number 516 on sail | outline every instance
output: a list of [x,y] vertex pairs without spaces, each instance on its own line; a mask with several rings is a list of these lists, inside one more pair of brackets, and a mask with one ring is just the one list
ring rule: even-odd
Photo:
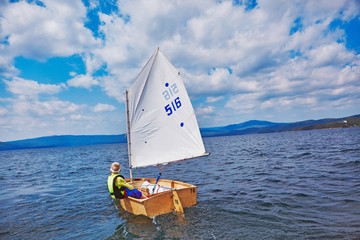
[[181,107],[181,102],[179,97],[175,98],[175,100],[170,102],[170,104],[168,104],[165,106],[165,110],[168,116],[169,116],[175,111]]

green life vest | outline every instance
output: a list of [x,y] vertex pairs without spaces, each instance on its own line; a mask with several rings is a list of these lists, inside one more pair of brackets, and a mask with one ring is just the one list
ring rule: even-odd
[[115,199],[122,199],[126,197],[126,191],[124,186],[116,186],[116,180],[119,176],[120,177],[124,179],[124,177],[123,176],[119,174],[115,175],[111,174],[108,178],[107,185],[108,183],[108,189],[112,198]]

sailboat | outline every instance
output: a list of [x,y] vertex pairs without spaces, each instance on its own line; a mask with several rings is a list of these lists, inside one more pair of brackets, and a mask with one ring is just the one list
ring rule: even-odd
[[[184,208],[197,204],[197,186],[174,180],[160,179],[161,171],[166,164],[209,155],[205,150],[203,142],[193,107],[179,73],[159,49],[158,47],[133,83],[125,92],[126,100],[127,134],[130,176],[126,181],[141,191],[149,198],[139,199],[128,197],[120,200],[121,206],[127,211],[137,215],[143,215],[151,218],[157,215],[173,212],[184,212]],[[158,165],[160,172],[158,178],[133,178],[132,169]]]

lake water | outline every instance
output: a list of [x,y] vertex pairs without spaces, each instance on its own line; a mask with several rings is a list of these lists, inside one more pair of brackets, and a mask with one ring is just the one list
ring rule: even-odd
[[[360,127],[349,129],[338,129],[208,138],[204,139],[207,151],[212,152],[209,157],[189,160],[165,168],[162,177],[168,179],[181,180],[198,186],[198,205],[186,208],[184,217],[172,213],[159,216],[152,219],[127,213],[115,202],[109,196],[106,184],[110,165],[114,161],[118,161],[122,164],[123,174],[128,177],[127,148],[125,144],[102,145],[96,146],[5,151],[0,152],[0,239],[204,239],[360,239]],[[156,177],[159,171],[155,166],[134,170],[134,177]]]

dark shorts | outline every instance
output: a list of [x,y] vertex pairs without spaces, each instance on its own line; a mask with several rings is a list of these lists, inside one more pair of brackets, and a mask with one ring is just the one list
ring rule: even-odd
[[136,189],[130,190],[127,188],[125,188],[127,193],[127,196],[130,196],[135,198],[140,199],[142,195],[142,193]]

